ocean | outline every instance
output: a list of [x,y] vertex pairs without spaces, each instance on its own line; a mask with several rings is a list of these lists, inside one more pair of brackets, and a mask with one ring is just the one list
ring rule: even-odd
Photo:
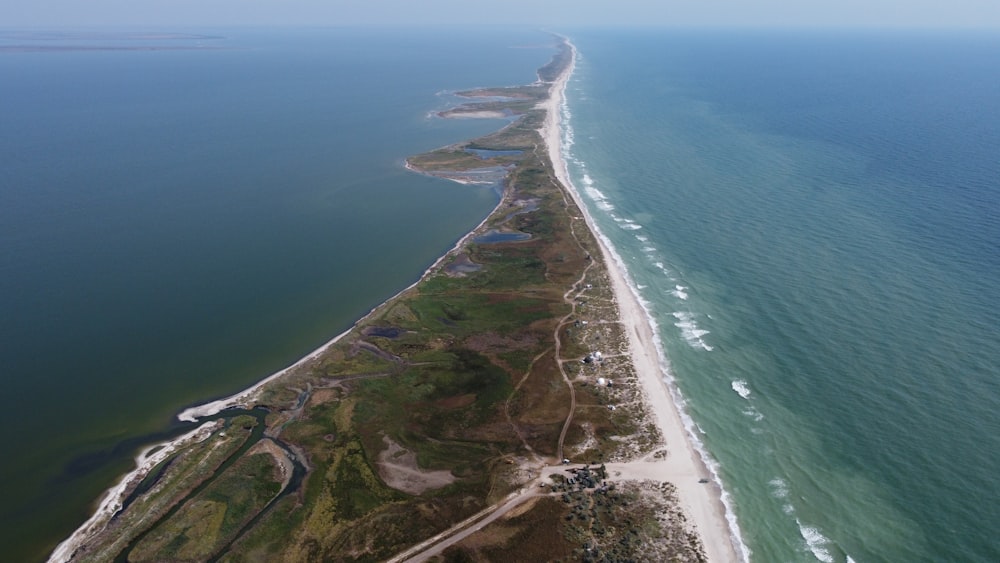
[[503,120],[442,120],[428,115],[456,103],[455,89],[530,83],[555,51],[553,37],[541,31],[497,27],[477,29],[169,29],[183,36],[148,34],[148,30],[0,31],[0,346],[0,389],[6,401],[0,417],[5,433],[4,463],[0,466],[0,543],[6,561],[39,561],[89,516],[102,492],[132,466],[132,458],[142,446],[177,434],[183,426],[173,416],[185,407],[237,392],[294,361],[342,331],[375,306],[408,285],[493,209],[499,199],[494,190],[417,175],[402,167],[407,156],[497,130]]
[[564,108],[564,146],[572,177],[608,240],[617,249],[658,330],[668,376],[682,392],[692,432],[708,455],[753,561],[968,561],[1000,561],[1000,361],[1000,35],[983,32],[654,30],[590,31],[568,32],[580,54]]

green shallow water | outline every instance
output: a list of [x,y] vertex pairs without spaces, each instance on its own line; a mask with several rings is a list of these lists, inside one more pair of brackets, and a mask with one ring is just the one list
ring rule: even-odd
[[991,34],[851,32],[813,34],[687,31],[617,33],[588,31],[571,34],[582,55],[567,94],[571,173],[639,287],[659,331],[671,371],[684,394],[695,434],[713,460],[754,561],[998,561],[1000,554],[995,532],[1000,526],[1000,486],[994,472],[1000,461],[1000,322],[1000,181],[1000,97],[997,86],[1000,37]]

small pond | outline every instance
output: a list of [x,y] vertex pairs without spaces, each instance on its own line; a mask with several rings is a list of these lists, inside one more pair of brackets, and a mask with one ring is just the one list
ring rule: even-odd
[[520,232],[503,232],[495,230],[491,230],[473,239],[473,242],[480,244],[492,244],[506,242],[510,242],[527,240],[531,238],[531,234]]

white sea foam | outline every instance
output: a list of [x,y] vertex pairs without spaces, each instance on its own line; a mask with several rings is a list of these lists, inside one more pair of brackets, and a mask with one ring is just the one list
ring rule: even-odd
[[[589,198],[593,200],[599,209],[606,212],[614,210],[615,208],[610,202],[605,194],[595,187],[593,187],[593,183],[591,180],[590,184],[585,187],[585,191]],[[584,175],[584,181],[589,180],[589,176]]]
[[637,240],[644,243],[649,241],[649,238],[644,235],[638,234],[634,236]]
[[[778,498],[776,499],[787,501],[790,495],[787,482],[780,478],[776,478],[769,481],[773,497]],[[790,516],[794,515],[795,510],[791,503],[785,502],[782,506],[782,510],[785,514]]]
[[[713,480],[721,492],[720,497],[724,510],[725,517],[732,535],[730,539],[741,562],[748,563],[751,558],[751,551],[743,540],[740,527],[736,517],[731,496],[726,489],[720,476],[720,466],[705,448],[695,422],[687,413],[687,402],[676,385],[672,370],[664,348],[659,324],[652,313],[649,302],[643,299],[640,289],[646,289],[646,286],[640,286],[635,283],[627,267],[613,244],[603,233],[598,226],[594,224],[594,233],[604,244],[610,255],[611,259],[621,271],[629,287],[637,298],[652,328],[654,344],[658,355],[663,377],[671,397],[677,408],[686,432],[695,450],[706,466]],[[612,215],[613,220],[620,224],[629,220]],[[567,187],[580,193],[571,181]],[[642,226],[629,221],[636,226],[628,230],[638,230]],[[566,119],[560,123],[563,128],[569,127]],[[563,98],[563,108],[568,104],[568,100]]]
[[582,182],[588,187],[593,186],[594,182],[592,178],[588,174],[584,173],[582,177]]
[[786,499],[789,495],[788,485],[782,478],[775,478],[769,481],[773,496],[779,499]]
[[[636,285],[628,269],[612,242],[595,226],[595,235],[600,238],[608,250],[611,259],[622,272],[630,288],[642,307],[653,332],[653,338],[665,382],[672,399],[677,408],[686,432],[694,448],[712,476],[712,480],[719,488],[726,521],[732,533],[731,540],[741,562],[748,563],[751,559],[751,551],[743,540],[740,527],[734,511],[732,498],[726,489],[720,476],[720,466],[708,452],[699,436],[704,433],[687,413],[687,402],[676,385],[669,359],[667,358],[661,335],[660,326],[652,312],[650,303],[642,295],[639,290],[648,287]],[[577,189],[571,185],[570,189]]]
[[824,563],[833,563],[834,559],[828,548],[830,540],[821,533],[820,530],[814,527],[804,525],[796,518],[796,523],[808,549],[816,558]]
[[764,415],[751,406],[743,410],[742,414],[751,418],[756,422],[760,422],[764,419]]
[[[564,155],[572,161],[572,157],[570,154],[570,149],[574,143],[574,133],[572,128],[566,128],[564,131],[562,140],[563,148],[561,152]],[[568,114],[564,113],[564,118],[568,118]],[[568,119],[564,119],[565,122]]]
[[680,299],[684,300],[688,300],[688,294],[685,290],[690,288],[677,284],[671,292],[674,296]]
[[749,399],[751,392],[745,380],[735,380],[731,382],[731,386],[734,391],[744,399]]
[[647,245],[642,247],[641,250],[646,253],[652,253],[656,251],[656,248],[652,246]]
[[642,229],[642,226],[632,221],[625,219],[621,227],[626,230],[638,230]]
[[695,348],[700,348],[706,351],[712,351],[714,348],[706,343],[703,337],[711,332],[699,327],[694,319],[695,315],[689,312],[675,312],[671,314],[679,321],[673,324],[681,330],[681,335],[689,345]]

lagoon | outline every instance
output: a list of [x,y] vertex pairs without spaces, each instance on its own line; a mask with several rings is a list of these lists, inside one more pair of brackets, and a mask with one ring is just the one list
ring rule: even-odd
[[428,115],[447,106],[447,92],[489,84],[525,84],[553,53],[552,40],[544,33],[497,28],[477,31],[337,29],[283,30],[221,29],[192,31],[208,49],[132,50],[65,49],[66,44],[96,46],[63,37],[58,51],[0,53],[0,75],[8,76],[0,116],[0,306],[6,313],[0,321],[0,388],[10,400],[0,419],[11,432],[0,487],[0,528],[6,556],[19,561],[39,560],[88,516],[94,502],[130,464],[138,447],[181,430],[172,416],[184,407],[238,391],[293,361],[346,328],[369,309],[412,282],[498,203],[493,189],[416,175],[402,168],[404,157],[495,130],[500,120],[439,120]]

